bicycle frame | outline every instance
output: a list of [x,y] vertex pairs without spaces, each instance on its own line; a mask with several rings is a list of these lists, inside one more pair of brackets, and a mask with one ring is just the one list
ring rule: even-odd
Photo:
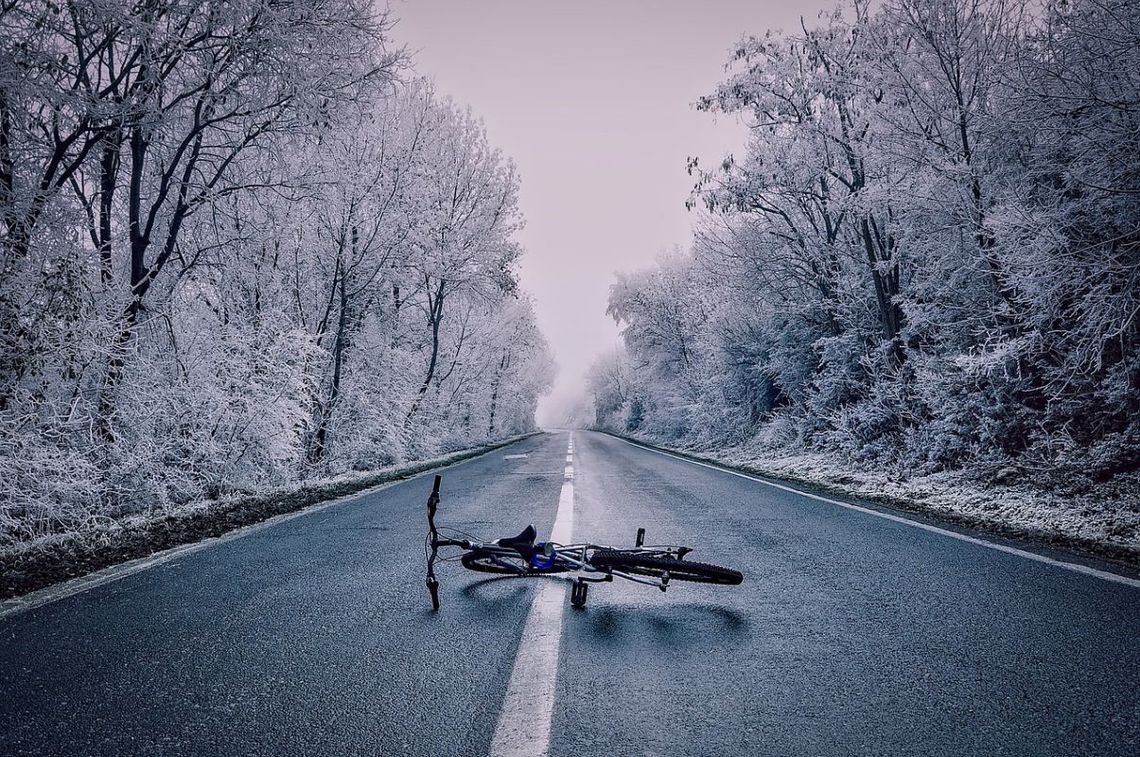
[[[439,609],[438,590],[439,584],[433,569],[441,548],[452,547],[487,556],[507,572],[522,576],[552,575],[564,572],[575,573],[575,584],[611,582],[615,576],[629,581],[666,590],[669,582],[668,575],[656,578],[633,574],[617,569],[601,569],[594,566],[590,559],[591,554],[600,551],[614,551],[651,556],[682,558],[691,550],[686,547],[664,545],[647,547],[643,545],[644,529],[638,530],[636,547],[621,548],[591,543],[582,543],[565,545],[553,542],[537,542],[532,545],[536,552],[540,550],[545,560],[540,563],[535,563],[535,553],[529,557],[518,547],[501,545],[501,540],[482,542],[465,539],[441,539],[435,519],[440,497],[441,476],[436,475],[427,505],[429,530],[427,544],[427,574],[426,583],[432,598],[433,608]],[[576,587],[574,597],[580,591],[584,603],[584,587]],[[587,576],[581,573],[595,574]]]
[[[637,583],[661,588],[667,585],[669,581],[631,574],[617,569],[603,570],[592,565],[587,554],[593,551],[620,551],[626,553],[660,557],[682,555],[691,550],[684,547],[662,545],[630,548],[588,543],[582,543],[565,545],[553,542],[542,542],[535,545],[550,549],[551,567],[561,565],[563,571],[549,571],[543,568],[532,570],[520,569],[517,575],[554,575],[558,572],[584,572],[601,574],[601,578],[579,576],[575,579],[596,582],[609,582],[615,576]],[[464,542],[459,545],[471,550],[514,560],[524,559],[517,550],[492,542]],[[499,562],[504,568],[513,569],[515,565],[505,561]],[[453,546],[445,541],[440,546]]]

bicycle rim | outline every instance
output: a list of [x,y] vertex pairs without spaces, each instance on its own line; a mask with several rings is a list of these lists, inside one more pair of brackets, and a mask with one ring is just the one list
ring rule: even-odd
[[595,568],[610,571],[615,570],[632,574],[659,578],[667,572],[671,580],[728,585],[737,585],[743,581],[743,574],[735,570],[715,565],[672,558],[617,551],[602,551],[594,553],[590,561]]

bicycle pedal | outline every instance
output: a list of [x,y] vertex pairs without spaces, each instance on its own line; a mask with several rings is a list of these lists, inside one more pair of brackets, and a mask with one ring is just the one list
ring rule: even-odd
[[571,605],[577,608],[583,608],[586,602],[588,591],[588,584],[582,580],[574,584],[571,591]]

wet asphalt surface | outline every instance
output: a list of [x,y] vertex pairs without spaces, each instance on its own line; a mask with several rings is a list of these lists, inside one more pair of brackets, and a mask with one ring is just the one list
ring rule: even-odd
[[[643,525],[651,542],[696,546],[692,559],[738,567],[747,577],[739,588],[676,583],[667,592],[623,582],[593,586],[586,609],[564,611],[550,752],[555,755],[1132,755],[1140,751],[1140,590],[848,510],[646,451],[604,435],[575,431],[575,538],[626,546]],[[486,755],[535,587],[535,580],[487,580],[456,565],[441,568],[443,610],[432,614],[423,582],[423,504],[431,484],[428,475],[364,494],[0,621],[0,755]],[[440,522],[486,538],[516,534],[528,521],[549,532],[562,483],[567,434],[543,434],[445,470]]]

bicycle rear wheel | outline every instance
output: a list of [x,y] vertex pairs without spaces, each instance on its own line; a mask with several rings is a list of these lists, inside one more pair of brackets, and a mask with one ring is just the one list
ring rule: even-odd
[[507,553],[488,550],[472,550],[462,555],[461,561],[464,567],[470,570],[503,575],[532,576],[565,572],[573,569],[556,561],[552,566],[545,568],[537,568],[532,566],[520,555],[514,552]]
[[736,585],[743,582],[743,574],[735,570],[715,565],[665,557],[642,554],[634,552],[610,551],[600,551],[594,553],[589,562],[596,568],[609,571],[616,570],[632,574],[660,578],[663,574],[668,573],[670,580],[686,581],[727,585]]

